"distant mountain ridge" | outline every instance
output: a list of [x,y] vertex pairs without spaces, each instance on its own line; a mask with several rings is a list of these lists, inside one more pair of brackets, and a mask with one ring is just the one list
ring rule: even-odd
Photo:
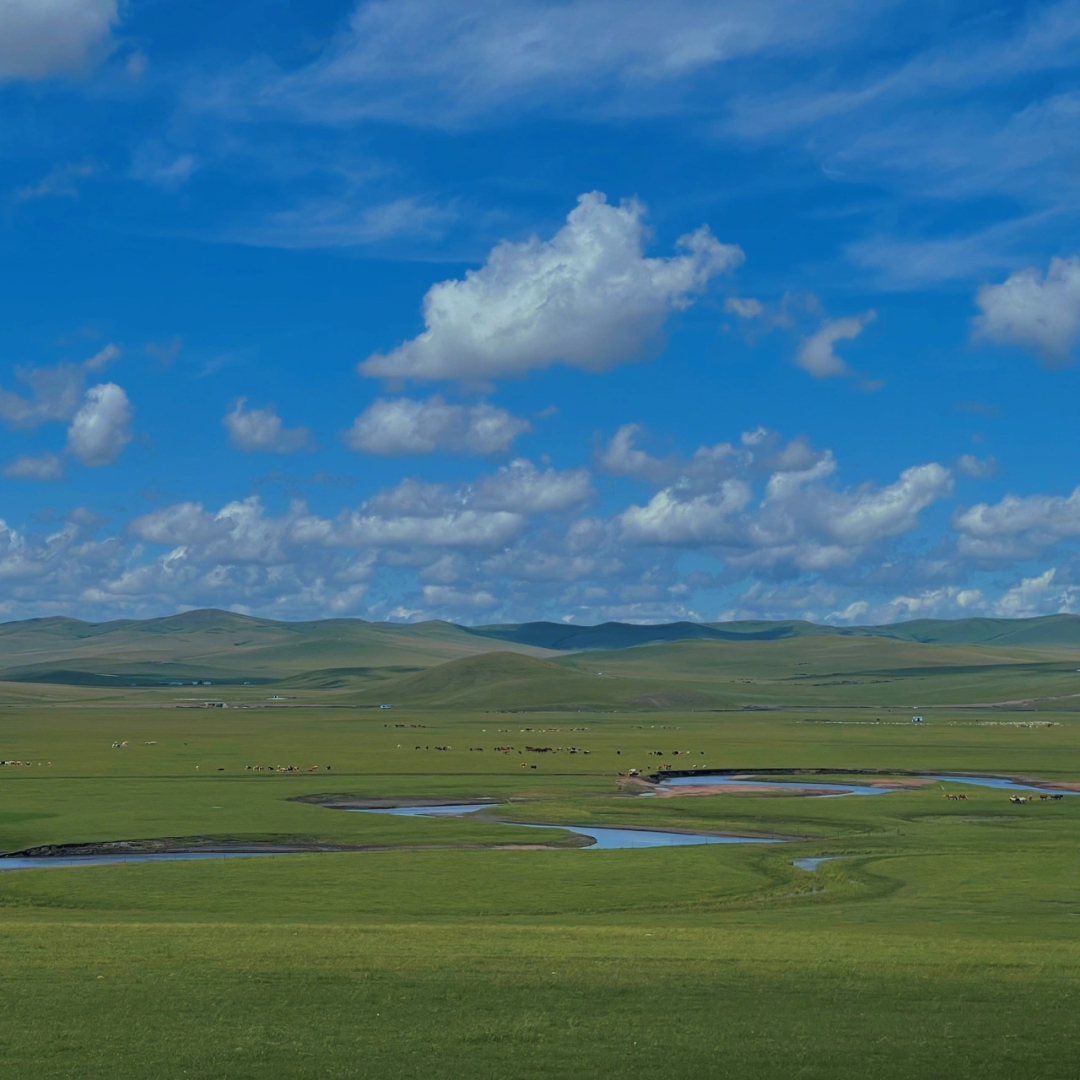
[[709,639],[721,641],[768,641],[815,635],[881,637],[927,644],[970,644],[1041,647],[1046,646],[1080,647],[1080,615],[1063,614],[1022,619],[971,618],[955,620],[926,619],[874,626],[838,626],[818,624],[798,620],[709,623],[678,622],[667,624],[645,625],[610,622],[591,627],[543,622],[462,628],[470,633],[553,650],[618,649],[660,642],[691,639]]
[[[1003,663],[1026,664],[1013,650],[1080,649],[1080,616],[1060,615],[1026,619],[918,620],[885,626],[837,627],[796,620],[641,625],[615,622],[586,626],[548,622],[465,627],[437,620],[408,624],[345,619],[286,622],[203,608],[162,618],[91,623],[58,616],[0,624],[0,682],[111,688],[280,684],[297,689],[332,689],[369,699],[389,694],[420,703],[450,698],[462,705],[489,700],[479,684],[499,685],[499,702],[616,707],[637,701],[667,701],[711,708],[718,671],[744,670],[758,661],[795,679],[809,673],[805,666],[792,667],[795,655],[826,673],[847,670],[872,642],[905,654],[904,669],[922,669],[932,658],[906,654],[914,647],[999,648]],[[896,658],[882,653],[878,667],[890,669]],[[673,681],[668,676],[680,665],[691,665]],[[1071,656],[1066,664],[1072,680],[1078,667]],[[997,662],[975,656],[978,666]],[[617,678],[609,673],[626,664]],[[644,683],[639,673],[652,672]]]
[[698,639],[722,641],[769,641],[813,635],[870,636],[932,644],[975,644],[1021,646],[1080,646],[1080,615],[1064,614],[1018,619],[969,618],[953,620],[922,619],[890,624],[859,626],[838,626],[793,620],[698,623],[687,621],[657,624],[607,622],[592,626],[543,621],[526,623],[463,626],[439,620],[416,623],[370,622],[356,618],[297,621],[271,620],[218,609],[198,609],[174,615],[143,620],[123,619],[94,624],[60,615],[0,623],[0,658],[13,638],[84,640],[114,635],[235,634],[260,630],[280,634],[323,636],[336,630],[346,634],[369,631],[402,639],[468,635],[545,650],[566,651],[627,648],[659,642]]

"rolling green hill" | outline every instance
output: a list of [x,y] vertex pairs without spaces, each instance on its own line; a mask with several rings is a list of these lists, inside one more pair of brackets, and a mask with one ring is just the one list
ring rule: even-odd
[[91,624],[61,617],[0,624],[0,680],[36,683],[50,682],[89,686],[166,685],[172,682],[206,680],[219,684],[274,681],[323,669],[422,668],[463,656],[500,649],[545,656],[546,650],[510,642],[490,642],[448,623],[391,624],[345,619],[290,623],[260,619],[225,611],[199,610],[159,619]]
[[355,618],[289,623],[203,609],[159,619],[91,624],[61,617],[0,624],[0,682],[28,687],[66,686],[101,691],[188,685],[221,687],[269,685],[345,705],[389,701],[423,705],[456,703],[468,708],[724,708],[800,704],[868,706],[923,702],[983,703],[1066,696],[1076,692],[1080,617],[1067,615],[1021,620],[919,620],[890,626],[839,628],[794,621],[642,626],[612,622],[591,628],[542,623],[467,628],[440,621],[413,624],[370,623]]
[[614,706],[623,688],[613,686],[583,672],[544,660],[516,654],[493,652],[447,662],[422,672],[405,677],[385,687],[386,699],[396,705],[425,706],[444,705],[459,708],[509,709],[548,707],[578,707],[601,708]]

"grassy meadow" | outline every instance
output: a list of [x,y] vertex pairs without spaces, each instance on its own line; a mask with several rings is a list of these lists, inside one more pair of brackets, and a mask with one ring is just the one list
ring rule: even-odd
[[[865,797],[816,798],[750,793],[644,798],[618,774],[659,767],[862,769],[981,773],[1080,782],[1080,653],[1056,644],[1035,649],[808,635],[794,640],[665,642],[603,653],[474,653],[445,631],[323,663],[318,650],[284,666],[273,684],[245,686],[241,664],[228,685],[125,687],[50,681],[0,682],[0,759],[31,763],[0,766],[0,849],[131,840],[348,848],[311,853],[0,872],[0,1068],[22,1078],[454,1078],[520,1080],[605,1077],[650,1070],[675,1078],[726,1075],[761,1077],[1075,1077],[1080,1015],[1080,796],[1015,805],[1003,791],[947,783]],[[786,843],[595,851],[559,825],[611,825],[789,838]],[[499,800],[471,818],[397,817],[330,809],[299,798]],[[25,648],[19,662],[68,671],[73,658]],[[853,856],[804,872],[791,860],[821,853]],[[230,708],[181,708],[211,694]],[[372,686],[395,707],[369,709]],[[521,753],[526,745],[564,748],[558,754]],[[150,662],[133,646],[126,668]],[[107,663],[86,664],[100,678],[113,674]]]

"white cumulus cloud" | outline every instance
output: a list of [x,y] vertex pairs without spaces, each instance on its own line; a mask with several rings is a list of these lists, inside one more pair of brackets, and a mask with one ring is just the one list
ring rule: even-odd
[[247,398],[241,397],[235,403],[233,409],[224,416],[222,422],[228,431],[231,445],[245,452],[258,451],[285,454],[303,449],[311,444],[311,435],[306,427],[285,428],[272,405],[262,408],[245,409]]
[[996,616],[1006,618],[1024,618],[1050,614],[1077,613],[1080,609],[1080,587],[1056,583],[1058,569],[1052,566],[1039,575],[1023,579],[1009,589],[993,603],[990,610]]
[[735,538],[733,517],[745,508],[751,500],[751,488],[741,480],[731,480],[723,482],[713,494],[683,499],[677,489],[668,488],[656,493],[646,506],[630,506],[620,517],[623,535],[632,542],[648,544],[702,546],[721,543]]
[[77,72],[85,67],[97,51],[104,46],[118,17],[116,0],[0,0],[0,79],[34,79]]
[[79,407],[86,376],[81,365],[64,363],[50,368],[16,367],[15,378],[30,389],[28,398],[0,387],[0,417],[8,426],[18,429],[32,429],[46,422],[69,421]]
[[0,387],[0,420],[12,428],[29,430],[48,422],[69,422],[80,407],[87,373],[98,373],[121,355],[120,347],[110,342],[82,363],[64,362],[51,367],[15,366],[15,379],[29,389],[29,397]]
[[505,452],[519,435],[531,429],[529,423],[487,403],[466,406],[446,403],[439,395],[422,401],[405,398],[377,400],[357,417],[344,437],[347,445],[354,450],[383,455],[423,455],[442,450],[463,454],[487,455]]
[[980,503],[956,514],[953,522],[960,535],[957,546],[961,554],[982,560],[995,561],[1029,557],[1064,540],[1080,538],[1080,486],[1068,496],[1036,495],[1022,497],[1007,495],[995,504]]
[[6,478],[47,481],[62,479],[63,474],[63,464],[61,459],[58,455],[49,453],[35,456],[21,455],[0,470]]
[[843,359],[836,355],[835,346],[838,341],[855,339],[861,334],[866,325],[877,316],[872,310],[857,316],[824,320],[818,330],[801,342],[796,355],[796,364],[817,378],[828,378],[851,374],[850,369]]
[[68,429],[67,449],[84,465],[100,466],[112,463],[132,437],[130,427],[132,410],[124,389],[112,382],[90,387],[86,392],[84,404],[76,413]]
[[981,286],[976,295],[976,303],[983,313],[974,320],[974,336],[1002,345],[1014,345],[1034,351],[1047,361],[1059,362],[1067,358],[1080,336],[1080,257],[1053,258],[1044,277],[1034,266],[1015,272],[1000,284]]
[[594,493],[589,472],[585,467],[561,472],[551,468],[542,471],[526,459],[516,459],[473,485],[469,495],[470,504],[482,509],[498,509],[521,513],[552,513],[579,505],[588,500]]
[[460,279],[433,284],[422,302],[426,331],[387,354],[374,354],[360,364],[360,372],[371,377],[478,380],[519,375],[560,362],[594,372],[639,357],[659,335],[669,314],[687,307],[713,276],[738,264],[743,258],[740,248],[719,243],[704,226],[676,242],[683,254],[666,258],[644,258],[644,206],[633,200],[611,207],[602,193],[582,194],[564,226],[549,241],[534,237],[521,243],[502,242],[493,249],[484,266]]
[[952,491],[952,473],[935,463],[908,468],[894,483],[881,487],[867,484],[852,490],[837,490],[825,483],[837,469],[834,457],[827,451],[781,467],[768,478],[762,498],[755,504],[752,485],[745,479],[730,478],[705,493],[682,481],[658,491],[646,506],[631,506],[617,518],[624,540],[634,544],[717,548],[731,565],[762,568],[793,566],[804,571],[822,572],[850,565],[877,542],[914,530],[920,511]]

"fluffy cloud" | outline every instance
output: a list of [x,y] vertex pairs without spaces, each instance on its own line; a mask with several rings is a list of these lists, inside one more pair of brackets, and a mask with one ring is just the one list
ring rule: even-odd
[[0,5],[0,79],[33,79],[76,72],[85,67],[94,54],[105,44],[118,17],[116,0],[4,0]]
[[20,455],[1,470],[3,475],[8,478],[47,481],[58,480],[63,477],[63,464],[59,456],[54,454],[44,454],[36,456]]
[[832,461],[831,453],[814,450],[802,437],[784,442],[777,432],[762,427],[741,433],[738,445],[726,442],[700,447],[688,458],[673,454],[658,458],[639,448],[636,441],[646,433],[640,424],[627,424],[622,426],[596,459],[599,467],[609,474],[627,476],[661,487],[675,484],[682,493],[708,493],[723,479],[735,476],[761,477],[771,473],[788,473],[811,468],[824,460]]
[[879,488],[868,484],[853,490],[838,491],[824,483],[836,470],[836,462],[827,451],[805,467],[777,470],[768,479],[762,499],[753,506],[753,489],[745,479],[725,479],[710,493],[694,494],[679,484],[660,490],[644,507],[633,505],[618,517],[624,539],[635,544],[715,547],[732,566],[767,568],[789,565],[803,571],[821,572],[853,564],[865,551],[883,540],[914,530],[920,511],[953,491],[950,471],[935,463],[909,468],[892,484]]
[[526,459],[516,459],[493,474],[484,477],[470,489],[469,502],[481,509],[497,508],[519,513],[553,513],[579,506],[594,494],[589,471],[583,468],[560,472],[551,468],[541,471]]
[[67,449],[84,465],[101,466],[113,463],[131,438],[130,425],[132,410],[124,389],[112,382],[90,387],[86,392],[84,404],[76,413],[68,429]]
[[98,373],[121,355],[121,349],[111,342],[82,363],[63,363],[50,367],[16,366],[15,379],[29,389],[28,397],[0,387],[0,421],[15,429],[30,430],[48,422],[66,422],[71,420],[80,408],[87,373]]
[[1053,567],[1036,576],[1023,579],[1004,593],[990,608],[992,615],[1004,618],[1023,618],[1049,614],[1080,613],[1080,588],[1056,583],[1058,569]]
[[720,244],[704,226],[676,242],[684,254],[667,258],[645,258],[642,253],[645,238],[644,207],[634,200],[613,207],[597,192],[581,196],[566,223],[549,241],[534,237],[522,243],[503,242],[496,246],[481,269],[431,287],[423,300],[425,332],[386,355],[373,355],[359,365],[362,373],[371,377],[478,380],[523,374],[558,362],[594,371],[640,357],[660,333],[668,314],[687,307],[713,276],[738,264],[744,256],[738,247]]
[[[314,602],[311,591],[295,592],[301,580],[319,580],[324,607],[333,593],[334,583],[346,580],[351,610],[366,597],[372,576],[380,565],[399,573],[419,570],[416,613],[468,613],[495,606],[506,589],[507,569],[516,564],[526,576],[568,579],[572,556],[561,569],[539,566],[547,556],[531,549],[528,537],[534,517],[544,523],[546,515],[570,512],[592,496],[587,469],[562,472],[519,459],[471,484],[452,487],[409,480],[377,493],[360,506],[327,519],[311,513],[303,502],[294,502],[282,516],[269,515],[258,496],[227,504],[215,513],[192,501],[164,507],[132,520],[127,533],[140,542],[170,549],[150,561],[129,568],[99,589],[99,603],[135,603],[142,591],[153,595],[171,581],[186,603],[220,601],[228,583],[246,605],[252,598],[265,604],[273,579],[281,582],[280,604],[301,611]],[[577,559],[577,578],[597,566],[596,560]],[[504,572],[496,572],[494,560],[504,559]],[[525,544],[520,557],[512,555],[518,542]]]
[[272,405],[262,409],[245,409],[246,398],[242,397],[236,401],[232,410],[224,416],[222,422],[228,431],[231,445],[245,452],[257,451],[286,454],[311,446],[311,437],[307,427],[285,428]]
[[1047,361],[1059,362],[1067,358],[1080,336],[1080,256],[1067,259],[1053,258],[1044,277],[1034,266],[1014,273],[998,285],[982,285],[976,295],[976,303],[983,313],[974,320],[974,336],[1002,345],[1014,345],[1034,351]]
[[816,332],[803,340],[796,353],[796,363],[816,378],[828,378],[851,374],[849,367],[835,352],[834,346],[838,341],[855,339],[861,334],[866,325],[877,316],[872,310],[861,315],[824,321]]
[[358,510],[338,521],[326,533],[327,540],[334,543],[361,546],[479,548],[494,548],[504,545],[517,537],[525,528],[526,520],[523,515],[505,511],[484,512],[464,509],[450,511],[434,516],[405,515],[390,517]]
[[959,533],[958,549],[962,555],[985,561],[998,561],[1032,557],[1062,541],[1080,537],[1080,486],[1068,496],[1034,495],[1026,497],[1007,495],[997,504],[980,503],[955,515],[953,524]]
[[419,455],[433,453],[440,450],[463,454],[487,455],[506,452],[517,437],[530,429],[529,423],[487,403],[469,406],[448,404],[439,396],[422,401],[405,398],[377,400],[357,417],[344,437],[347,445],[354,450],[383,455]]
[[971,454],[964,454],[959,457],[956,462],[957,471],[971,478],[982,479],[991,477],[997,472],[997,462],[994,457],[980,458]]
[[[87,374],[100,372],[121,354],[116,344],[108,344],[83,363],[63,363],[49,368],[17,367],[15,378],[30,390],[27,397],[0,387],[0,419],[14,429],[28,430],[50,422],[69,422],[65,452],[86,465],[98,466],[112,463],[130,439],[131,406],[123,389],[115,383],[101,383],[84,390]],[[60,459],[53,453],[36,457],[21,456],[5,469],[4,475],[27,479],[58,479],[62,474]]]
[[681,498],[678,490],[670,488],[658,492],[646,506],[630,506],[620,517],[623,534],[629,541],[646,544],[704,546],[721,544],[736,539],[735,515],[744,510],[750,501],[752,493],[748,485],[737,479],[722,482],[716,492],[687,499]]
[[[951,585],[925,590],[915,595],[899,595],[873,611],[874,622],[884,623],[922,618],[947,618],[985,614],[988,607],[982,590]],[[869,610],[869,605],[863,602],[864,611]]]
[[[637,428],[622,439],[620,461],[653,490],[650,497],[601,516],[586,509],[595,496],[590,472],[517,459],[457,485],[405,480],[337,513],[316,513],[300,500],[274,513],[256,496],[209,507],[190,501],[157,508],[132,520],[119,534],[96,539],[109,523],[83,510],[30,533],[0,525],[0,614],[13,617],[62,611],[90,616],[145,614],[198,605],[233,607],[284,617],[356,612],[367,617],[447,617],[470,621],[539,618],[576,620],[700,618],[704,606],[730,617],[803,617],[847,624],[963,614],[1017,614],[1072,610],[1080,603],[1074,567],[1039,568],[1003,592],[983,578],[971,583],[972,540],[999,545],[976,552],[979,559],[1027,558],[1042,545],[1080,536],[1080,490],[1069,497],[1037,496],[975,507],[955,515],[960,558],[945,544],[924,555],[908,540],[925,510],[952,491],[952,474],[938,463],[912,466],[888,484],[844,484],[833,453],[760,429],[684,456],[652,457],[636,447]],[[692,551],[693,571],[682,565]]]
[[14,392],[0,388],[0,417],[8,426],[22,430],[32,429],[44,423],[70,420],[78,410],[85,381],[83,365],[61,364],[51,368],[17,367],[15,373],[17,379],[30,389],[30,397],[24,397]]

